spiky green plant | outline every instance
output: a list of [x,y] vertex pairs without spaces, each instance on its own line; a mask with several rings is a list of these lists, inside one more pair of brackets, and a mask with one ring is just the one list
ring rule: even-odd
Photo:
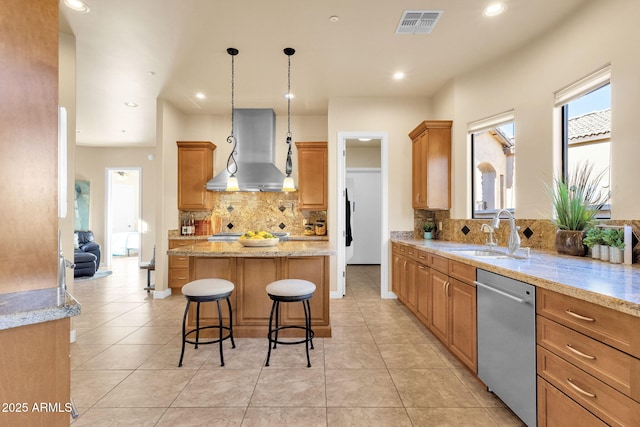
[[553,206],[555,213],[554,223],[559,229],[570,230],[584,230],[593,224],[595,216],[609,199],[609,193],[603,190],[600,184],[605,176],[607,169],[594,175],[592,163],[587,162],[578,165],[565,181],[555,178],[552,193]]

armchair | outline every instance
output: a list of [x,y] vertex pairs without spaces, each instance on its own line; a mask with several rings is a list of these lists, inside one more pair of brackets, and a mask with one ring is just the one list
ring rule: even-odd
[[96,256],[96,270],[100,267],[101,252],[101,248],[99,244],[94,241],[94,236],[92,231],[82,231],[76,230],[74,238],[75,242],[75,252],[90,253]]

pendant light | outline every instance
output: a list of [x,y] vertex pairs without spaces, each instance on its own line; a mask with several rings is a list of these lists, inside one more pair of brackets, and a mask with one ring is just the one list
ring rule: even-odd
[[234,134],[234,84],[235,80],[234,69],[234,64],[235,56],[240,52],[234,48],[228,48],[227,52],[231,57],[231,125],[231,132],[227,139],[228,143],[233,144],[233,147],[227,161],[227,165],[226,169],[229,174],[226,191],[239,191],[238,179],[234,176],[238,169],[238,165],[234,155],[237,155],[237,141]]
[[291,160],[292,153],[291,146],[292,138],[290,122],[291,124],[291,99],[292,97],[290,89],[291,85],[291,57],[296,51],[292,48],[285,48],[283,51],[288,58],[288,84],[286,98],[287,96],[288,112],[288,120],[286,140],[288,146],[288,150],[285,169],[286,175],[283,182],[282,192],[292,192],[296,190],[294,181],[291,176],[292,168],[292,158]]

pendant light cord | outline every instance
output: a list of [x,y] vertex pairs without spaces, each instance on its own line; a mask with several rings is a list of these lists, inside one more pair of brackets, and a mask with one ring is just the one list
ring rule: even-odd
[[291,144],[292,140],[291,127],[291,90],[290,92],[291,84],[291,57],[295,52],[295,50],[291,48],[285,48],[284,52],[288,57],[288,84],[287,91],[288,113],[288,119],[286,141],[288,145],[288,149],[285,168],[286,177],[290,177],[292,170],[292,161],[291,157],[292,155]]
[[234,48],[228,48],[227,53],[232,56],[231,67],[231,130],[230,134],[227,138],[227,142],[234,145],[233,147],[227,161],[227,166],[226,168],[230,176],[234,176],[238,169],[238,166],[234,156],[237,155],[237,141],[234,134],[234,108],[235,98],[234,94],[235,90],[235,56],[240,52]]

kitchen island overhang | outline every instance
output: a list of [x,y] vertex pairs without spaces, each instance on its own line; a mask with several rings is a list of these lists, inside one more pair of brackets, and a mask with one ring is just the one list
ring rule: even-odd
[[[168,250],[167,256],[187,256],[189,260],[189,280],[217,277],[234,282],[235,289],[230,298],[233,312],[234,337],[266,337],[272,300],[268,297],[265,289],[268,284],[276,280],[294,278],[309,280],[316,285],[316,291],[310,301],[312,318],[311,323],[316,337],[331,337],[331,328],[329,314],[330,258],[335,252],[328,241],[286,241],[270,247],[245,247],[236,242],[208,242],[204,241]],[[284,304],[281,313],[282,324],[304,324],[304,312],[301,304]],[[202,304],[200,316],[201,323],[217,324],[218,319],[216,304]],[[195,310],[191,310],[188,317],[188,326],[195,326]],[[223,312],[223,317],[228,318],[228,313]],[[292,335],[298,331],[292,330]]]

